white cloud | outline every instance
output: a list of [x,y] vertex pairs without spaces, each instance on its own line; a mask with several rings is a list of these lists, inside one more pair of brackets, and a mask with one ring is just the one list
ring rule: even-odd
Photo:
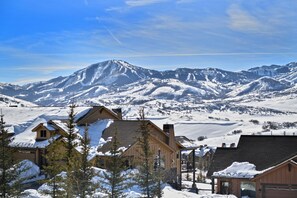
[[166,0],[127,0],[125,1],[126,5],[127,5],[131,7],[136,7],[145,6],[149,5],[163,2],[168,1]]
[[61,65],[49,66],[44,65],[40,66],[28,66],[18,67],[14,70],[29,71],[33,71],[40,72],[44,74],[50,74],[54,72],[61,71],[74,70],[82,68],[80,67],[82,66],[65,65]]
[[229,17],[229,27],[234,30],[238,31],[247,32],[259,32],[264,26],[257,18],[246,11],[242,9],[237,5],[236,4],[232,4],[227,11],[227,13]]

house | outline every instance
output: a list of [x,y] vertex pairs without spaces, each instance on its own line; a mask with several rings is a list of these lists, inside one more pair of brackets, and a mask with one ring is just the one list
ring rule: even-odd
[[177,142],[178,142],[184,147],[182,152],[181,153],[181,158],[182,170],[188,172],[192,170],[193,156],[193,149],[195,149],[195,167],[203,171],[208,170],[209,165],[215,151],[215,149],[216,148],[205,145],[196,146],[198,145],[194,143],[196,142],[184,136],[176,136],[175,138]]
[[[141,148],[139,143],[139,139],[141,135],[139,130],[142,121],[136,120],[115,120],[109,127],[104,130],[102,134],[101,141],[106,142],[103,146],[98,148],[98,153],[96,157],[97,165],[99,167],[105,168],[107,160],[110,154],[110,150],[112,145],[111,140],[116,131],[119,144],[119,148],[124,152],[120,155],[126,160],[126,165],[132,167],[136,167],[140,163],[141,155]],[[178,181],[178,177],[180,176],[180,149],[183,147],[175,141],[174,132],[174,126],[171,124],[163,124],[163,130],[158,127],[150,121],[146,120],[147,121],[143,121],[149,130],[149,143],[153,158],[151,162],[152,164],[159,154],[162,161],[161,164],[166,171],[166,175],[168,182],[173,180]]]
[[255,135],[251,136],[245,135],[241,135],[237,148],[217,148],[211,163],[207,176],[217,180],[217,185],[216,192],[222,194],[233,194],[239,197],[247,196],[248,197],[267,198],[282,197],[297,197],[297,136],[267,136]]
[[[139,163],[140,148],[139,143],[140,134],[139,130],[142,121],[136,120],[123,120],[121,109],[110,110],[102,106],[96,106],[78,112],[75,118],[76,125],[75,130],[78,136],[82,136],[86,125],[88,126],[89,135],[91,140],[90,144],[91,148],[89,160],[98,166],[104,168],[106,165],[106,161],[110,156],[111,141],[116,130],[122,152],[122,156],[126,161],[127,166],[132,167],[136,167]],[[47,164],[45,157],[46,150],[52,141],[63,141],[67,135],[67,119],[48,119],[44,117],[39,117],[24,131],[14,136],[11,146],[15,147],[18,151],[15,156],[17,160],[29,159],[41,167]],[[180,150],[182,147],[179,143],[175,141],[174,130],[174,126],[168,123],[161,129],[149,120],[144,121],[149,130],[149,139],[151,150],[153,156],[160,155],[165,170],[167,174],[167,179],[171,181],[179,181],[178,178],[180,175]]]

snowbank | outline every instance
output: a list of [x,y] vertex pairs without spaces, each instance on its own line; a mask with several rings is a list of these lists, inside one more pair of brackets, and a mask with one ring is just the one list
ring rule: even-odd
[[29,179],[35,177],[37,177],[40,173],[40,168],[35,164],[31,161],[29,160],[24,160],[22,161],[18,164],[19,166],[17,170],[17,171],[21,173],[20,176],[21,179]]

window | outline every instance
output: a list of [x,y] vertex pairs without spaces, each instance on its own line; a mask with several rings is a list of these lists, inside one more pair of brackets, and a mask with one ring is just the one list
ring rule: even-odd
[[255,185],[256,186],[254,182],[250,182],[246,181],[248,182],[241,182],[240,186],[241,192],[241,197],[245,197],[254,198],[256,197],[256,189]]
[[41,130],[40,133],[40,137],[45,138],[46,136],[46,130]]
[[165,169],[165,161],[164,156],[162,157],[159,151],[159,154],[155,156],[154,161],[154,170],[156,170],[160,167],[161,169]]
[[221,184],[221,194],[230,194],[231,192],[231,183],[226,181],[222,181]]

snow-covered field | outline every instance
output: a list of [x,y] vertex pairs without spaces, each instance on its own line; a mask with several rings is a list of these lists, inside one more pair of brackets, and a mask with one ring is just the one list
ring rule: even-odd
[[[168,109],[168,107],[176,105],[174,103],[161,107],[160,104],[164,104],[165,101],[159,101],[162,103],[152,103],[145,107],[146,118],[152,121],[161,128],[167,123],[171,123],[175,125],[175,135],[180,136],[185,136],[195,141],[195,144],[199,145],[220,146],[224,143],[229,144],[234,143],[236,144],[241,134],[284,135],[297,135],[297,127],[285,128],[280,128],[276,130],[263,130],[263,123],[270,121],[280,124],[284,122],[297,122],[297,97],[279,97],[268,99],[261,101],[244,101],[237,103],[243,107],[247,107],[267,108],[282,112],[283,113],[271,113],[256,112],[250,113],[249,111],[243,112],[232,110],[216,110],[210,111],[203,109],[201,104],[196,105],[194,109],[191,105],[192,110],[182,110]],[[38,117],[46,120],[67,118],[69,107],[1,107],[8,130],[17,134],[22,132],[34,122]],[[140,106],[126,105],[122,106],[108,106],[108,108],[123,108],[123,119],[137,119]],[[200,141],[196,139],[201,136],[207,136],[206,140]],[[87,107],[78,107],[76,111],[83,111]],[[251,122],[251,120],[257,121],[258,123]],[[290,110],[290,113],[285,112]]]

